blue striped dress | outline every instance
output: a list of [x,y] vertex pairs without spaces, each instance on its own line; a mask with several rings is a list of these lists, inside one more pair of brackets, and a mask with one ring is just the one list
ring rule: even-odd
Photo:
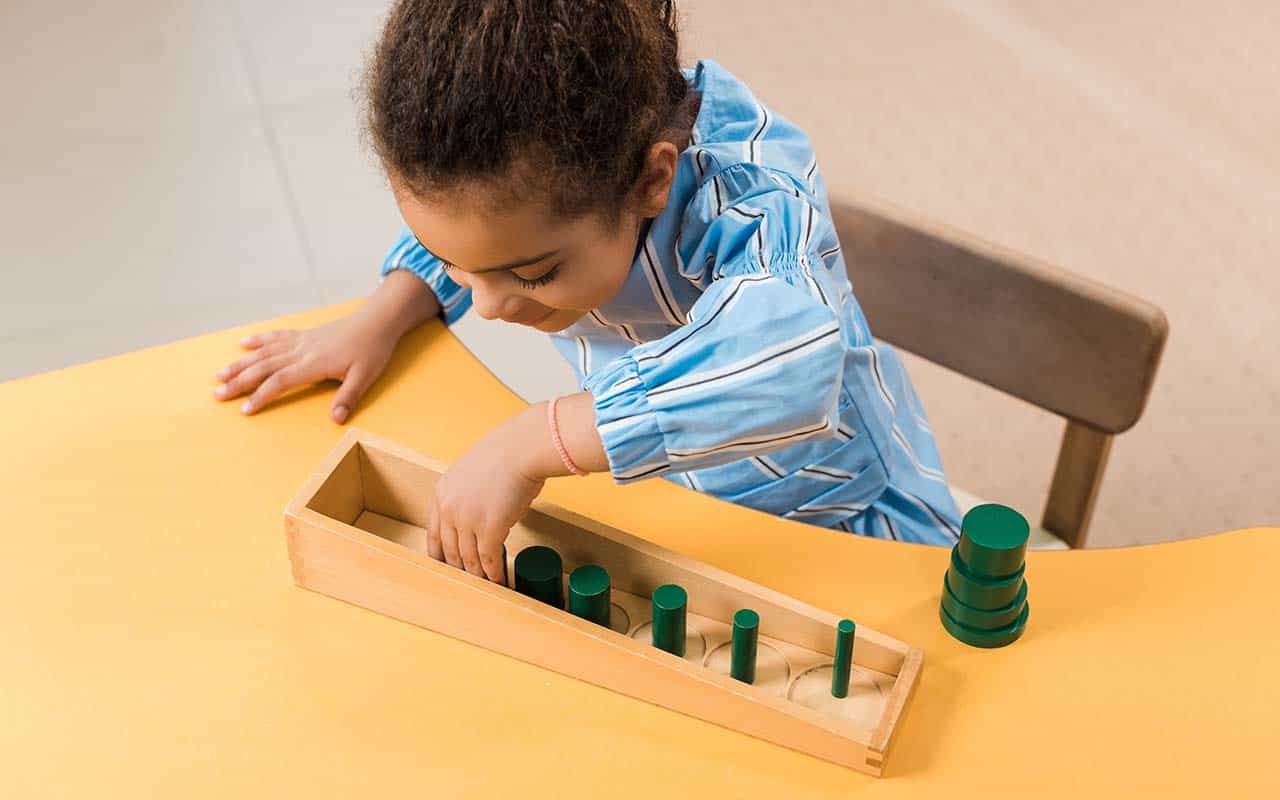
[[[715,61],[704,59],[684,72],[701,101],[688,147],[681,153],[668,205],[649,225],[623,288],[615,297],[552,338],[560,352],[573,365],[582,387],[593,395],[598,427],[614,478],[620,483],[660,476],[728,501],[794,520],[880,538],[950,546],[958,538],[959,518],[926,416],[897,352],[874,340],[848,280],[841,247],[830,219],[828,197],[810,142],[800,129],[759,102],[745,85]],[[404,268],[421,277],[440,298],[446,323],[456,321],[470,306],[470,293],[447,276],[439,260],[417,243],[406,227],[384,261],[381,274]]]

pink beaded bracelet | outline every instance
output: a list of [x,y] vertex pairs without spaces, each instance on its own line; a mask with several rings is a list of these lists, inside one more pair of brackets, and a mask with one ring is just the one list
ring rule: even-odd
[[584,471],[575,464],[569,455],[562,441],[558,427],[556,412],[556,407],[559,397],[552,397],[547,406],[548,426],[554,447],[568,470],[573,474],[579,476],[585,476],[589,473]]

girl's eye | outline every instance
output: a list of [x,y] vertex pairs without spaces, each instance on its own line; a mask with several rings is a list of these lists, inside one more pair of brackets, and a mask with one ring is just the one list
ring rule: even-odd
[[533,279],[529,279],[523,278],[513,273],[513,276],[521,287],[527,290],[532,290],[545,285],[555,278],[561,265],[557,264],[542,275]]

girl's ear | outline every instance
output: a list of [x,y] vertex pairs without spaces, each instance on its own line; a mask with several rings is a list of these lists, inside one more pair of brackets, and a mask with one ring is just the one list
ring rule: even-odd
[[657,217],[666,206],[675,175],[679,153],[675,145],[667,141],[658,141],[649,148],[641,174],[633,190],[633,207],[638,215],[645,217]]

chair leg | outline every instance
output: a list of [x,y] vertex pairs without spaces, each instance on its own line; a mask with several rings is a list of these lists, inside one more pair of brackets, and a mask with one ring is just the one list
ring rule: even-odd
[[1083,547],[1085,542],[1100,485],[1114,436],[1069,420],[1066,426],[1041,526],[1061,538],[1074,548]]

